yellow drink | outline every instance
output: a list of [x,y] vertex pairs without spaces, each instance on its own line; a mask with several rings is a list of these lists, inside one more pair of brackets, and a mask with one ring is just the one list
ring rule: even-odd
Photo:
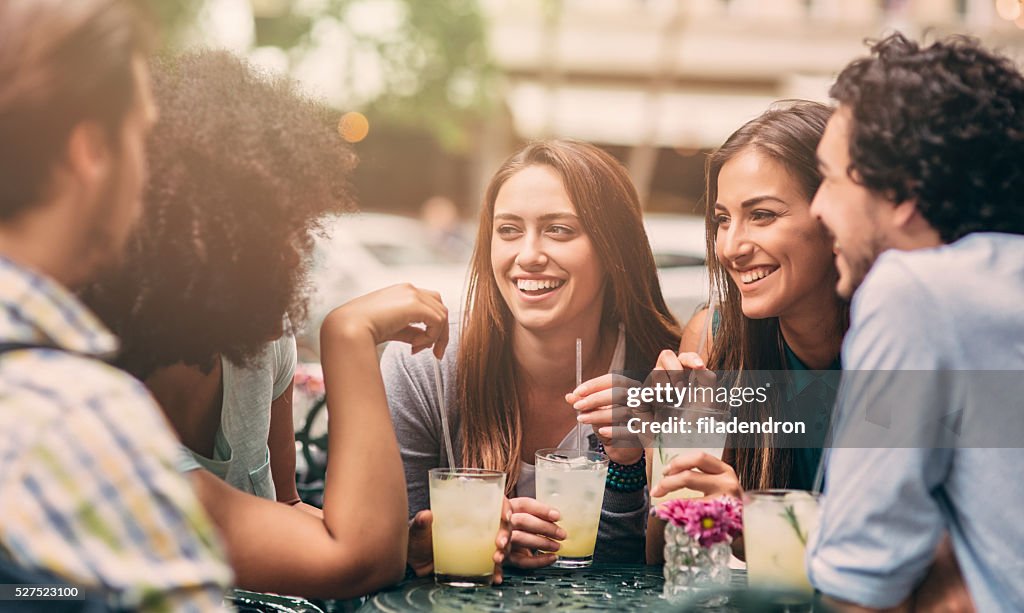
[[593,521],[572,521],[564,520],[557,522],[567,533],[567,538],[562,542],[558,552],[559,557],[572,558],[580,558],[593,557],[598,531],[600,515],[599,509],[597,519]]
[[805,555],[806,543],[811,534],[818,529],[818,497],[808,492],[792,490],[764,490],[744,493],[743,522],[744,544],[747,564],[748,582],[751,587],[789,591],[810,596],[814,593],[805,571]]
[[497,525],[486,541],[474,534],[472,529],[462,530],[457,528],[434,530],[433,545],[435,571],[441,574],[462,577],[479,577],[490,576],[494,569],[493,556],[496,550],[495,540]]
[[559,511],[561,518],[558,524],[567,532],[567,537],[560,545],[556,567],[575,568],[591,566],[596,543],[608,466],[608,458],[602,454],[571,449],[543,449],[536,452],[536,496],[537,500]]
[[476,469],[431,469],[429,482],[431,509],[433,513],[432,534],[435,580],[440,584],[461,587],[472,587],[491,584],[494,567],[493,557],[496,550],[496,540],[504,494],[505,473]]
[[[727,436],[724,432],[716,432],[714,428],[715,422],[724,422],[730,418],[729,410],[706,406],[695,406],[687,405],[679,408],[667,407],[659,407],[655,412],[655,420],[665,423],[676,420],[686,424],[687,431],[663,431],[655,436],[651,453],[648,459],[651,465],[651,476],[650,485],[652,489],[663,479],[663,472],[673,458],[682,453],[700,451],[721,459]],[[652,506],[671,499],[703,497],[701,492],[685,488],[672,491],[661,497],[652,497],[651,502]]]

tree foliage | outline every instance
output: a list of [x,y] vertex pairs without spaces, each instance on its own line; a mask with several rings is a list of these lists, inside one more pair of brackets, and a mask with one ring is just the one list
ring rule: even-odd
[[[381,84],[370,96],[348,95],[337,103],[346,110],[359,110],[371,117],[371,123],[383,122],[389,125],[429,131],[444,149],[454,152],[468,151],[471,132],[492,104],[495,72],[488,56],[485,24],[477,0],[250,0],[254,8],[255,45],[259,47],[272,46],[285,50],[293,68],[317,46],[317,27],[326,22],[342,26],[354,53],[373,56],[379,68]],[[172,46],[184,38],[183,34],[200,13],[204,0],[138,0],[148,4],[161,23],[166,41]],[[389,32],[357,24],[353,16],[358,11],[377,10],[386,5],[401,18]],[[337,77],[343,82],[353,79],[354,72],[345,58],[338,58]]]

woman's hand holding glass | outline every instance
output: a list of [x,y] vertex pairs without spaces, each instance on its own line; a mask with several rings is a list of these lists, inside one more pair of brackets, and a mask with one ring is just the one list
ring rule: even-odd
[[557,560],[556,554],[543,552],[557,552],[567,535],[564,529],[555,523],[560,517],[559,511],[532,498],[520,497],[511,499],[511,550],[507,559],[511,564],[520,568],[531,569],[549,566]]
[[666,468],[660,481],[651,491],[651,497],[665,497],[668,493],[684,488],[700,492],[706,497],[714,497],[726,495],[742,498],[742,491],[736,473],[729,464],[703,451],[695,450],[681,453],[672,459]]
[[[431,510],[425,509],[418,512],[410,522],[407,561],[408,565],[419,578],[433,573],[434,568],[432,530],[433,515]],[[503,578],[502,565],[509,555],[512,543],[512,507],[509,499],[503,498],[501,518],[495,541],[496,548],[493,560],[495,564],[493,584],[500,584]]]
[[[712,497],[722,495],[743,496],[735,470],[728,464],[720,459],[701,450],[681,452],[671,460],[665,468],[660,480],[651,490],[651,496],[661,498],[672,492],[683,488],[700,492],[705,496]],[[676,353],[666,350],[660,354],[652,378],[660,377],[678,387],[685,387],[691,382],[697,386],[715,387],[717,376],[707,368],[700,356],[693,352]]]

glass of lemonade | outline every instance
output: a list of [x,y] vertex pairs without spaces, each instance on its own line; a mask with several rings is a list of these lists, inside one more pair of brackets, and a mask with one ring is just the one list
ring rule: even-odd
[[809,537],[817,530],[819,521],[819,495],[804,490],[779,490],[745,491],[743,498],[743,533],[749,586],[803,595],[809,598],[814,594],[805,569],[805,550]]
[[[721,459],[726,441],[727,433],[714,433],[712,420],[723,422],[729,419],[731,415],[729,409],[702,407],[663,408],[655,411],[655,419],[664,423],[667,417],[678,417],[687,422],[692,431],[675,433],[661,433],[656,436],[651,455],[651,488],[653,489],[663,478],[663,472],[673,458],[682,453],[694,451],[701,451]],[[703,493],[686,488],[670,491],[666,496],[650,498],[653,506],[670,499],[703,497]],[[709,429],[712,431],[700,431],[700,428]]]
[[506,479],[505,472],[467,468],[436,468],[429,471],[430,508],[433,514],[432,537],[435,579],[438,584],[459,587],[487,586],[492,584],[494,566],[493,556],[496,550],[496,539],[499,527]]
[[609,461],[607,456],[596,452],[573,449],[541,449],[536,452],[536,499],[541,502],[559,511],[561,519],[557,522],[566,532],[567,538],[561,542],[555,567],[564,568],[582,568],[592,565],[602,506]]

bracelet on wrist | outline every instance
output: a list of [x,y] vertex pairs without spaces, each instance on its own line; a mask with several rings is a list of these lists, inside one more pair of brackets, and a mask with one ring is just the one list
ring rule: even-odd
[[[608,471],[605,486],[613,491],[628,493],[638,491],[647,485],[645,451],[638,461],[632,464],[625,465],[609,460]],[[603,444],[598,444],[598,451],[607,455]]]

